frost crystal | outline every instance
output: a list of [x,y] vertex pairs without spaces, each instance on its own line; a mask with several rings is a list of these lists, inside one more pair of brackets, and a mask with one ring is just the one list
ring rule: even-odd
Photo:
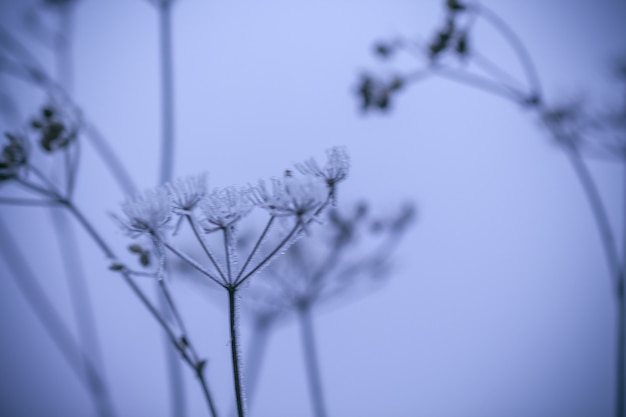
[[307,220],[315,215],[315,211],[319,208],[327,201],[329,193],[325,183],[316,177],[296,177],[289,174],[282,180],[276,179],[272,179],[272,188],[270,192],[264,181],[259,181],[258,187],[251,187],[251,199],[257,205],[269,211],[271,215],[282,217],[294,215],[302,222]]
[[212,225],[222,228],[228,227],[246,215],[253,207],[248,196],[248,192],[236,187],[227,187],[223,189],[216,189],[201,200],[199,205],[204,214],[205,220],[210,226],[205,229],[210,229]]
[[173,208],[177,210],[188,211],[192,210],[207,194],[207,185],[206,174],[200,174],[202,175],[188,177],[183,179],[178,179],[165,185],[171,197]]
[[348,175],[350,163],[349,157],[344,147],[334,147],[326,151],[328,158],[326,165],[321,169],[316,161],[312,158],[300,164],[296,164],[296,168],[302,173],[323,179],[330,189],[331,200],[335,201],[335,188],[336,184],[344,180]]
[[141,194],[137,194],[134,198],[128,200],[122,204],[122,208],[125,218],[121,218],[114,216],[129,235],[134,236],[146,233],[156,233],[165,228],[170,218],[172,210],[170,198],[166,189],[161,187],[154,190],[149,190]]

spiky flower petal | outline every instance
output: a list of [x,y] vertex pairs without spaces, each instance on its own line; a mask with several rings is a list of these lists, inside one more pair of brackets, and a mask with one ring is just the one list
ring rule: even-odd
[[267,210],[271,215],[281,217],[292,216],[296,216],[300,222],[306,221],[315,215],[317,210],[328,200],[329,193],[325,183],[317,177],[305,176],[294,176],[290,174],[281,179],[272,178],[271,185],[271,190],[266,186],[265,182],[261,180],[256,187],[251,187],[251,199],[258,206]]
[[148,190],[143,193],[138,194],[133,198],[128,199],[122,204],[123,218],[114,216],[118,221],[121,227],[130,235],[134,237],[143,234],[156,234],[165,229],[170,219],[172,211],[170,196],[165,188],[161,187],[154,190]]
[[200,175],[177,179],[174,181],[166,184],[166,188],[171,197],[173,210],[190,211],[207,195],[207,181],[206,174],[200,174]]
[[249,213],[253,206],[248,196],[248,191],[232,186],[221,189],[216,189],[210,193],[200,201],[199,205],[204,215],[205,225],[205,229],[209,229],[213,227],[225,228],[231,225]]

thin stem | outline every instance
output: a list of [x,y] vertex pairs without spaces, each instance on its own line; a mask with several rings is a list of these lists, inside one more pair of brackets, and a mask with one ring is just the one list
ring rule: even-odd
[[270,229],[275,219],[275,216],[271,216],[260,236],[257,240],[255,244],[247,258],[238,274],[237,273],[236,281],[240,279],[240,277],[244,274],[245,270],[260,246],[263,240]]
[[244,282],[248,279],[257,271],[261,268],[269,261],[291,240],[298,230],[301,222],[296,222],[293,228],[283,240],[262,260],[248,273],[234,283],[235,286],[238,287]]
[[298,311],[299,315],[304,357],[307,373],[308,381],[313,409],[315,417],[326,417],[327,415],[322,386],[318,356],[312,319],[310,306],[304,303],[299,306]]
[[502,85],[485,78],[469,73],[445,67],[436,66],[431,69],[436,75],[485,91],[500,96],[518,103],[523,102],[525,97],[524,94],[510,87]]
[[517,55],[535,94],[539,97],[543,97],[539,76],[534,64],[529,54],[524,45],[515,33],[506,22],[491,10],[481,5],[475,4],[471,6],[471,9],[480,14],[483,18],[491,23],[508,41]]
[[161,0],[159,4],[160,30],[161,72],[162,100],[162,140],[160,174],[160,183],[164,183],[171,180],[173,168],[174,136],[174,113],[173,74],[172,43],[171,16],[171,0]]
[[212,417],[216,417],[218,416],[213,399],[208,386],[204,373],[204,367],[205,362],[198,362],[195,367],[196,375],[199,380]]
[[[171,410],[172,416],[177,417],[187,415],[187,405],[184,398],[184,390],[182,370],[181,365],[176,356],[176,349],[170,344],[168,338],[164,337],[164,345],[168,375],[168,382],[170,387],[171,397]],[[164,277],[166,269],[165,260],[165,251],[155,235],[152,235],[153,243],[158,253],[158,260],[157,281],[160,291],[158,291],[158,308],[166,318],[171,320],[173,316],[178,327],[182,332],[181,343],[186,343],[187,339],[182,321],[177,313],[175,306],[167,288]],[[197,356],[193,350],[192,353],[194,362],[197,362]]]
[[35,192],[53,199],[58,199],[59,197],[58,195],[40,186],[29,181],[27,181],[21,178],[17,177],[15,181],[26,188],[27,188]]
[[174,247],[167,242],[163,242],[164,246],[176,255],[185,261],[195,269],[201,273],[206,276],[220,286],[224,288],[224,283],[221,282],[215,277],[207,270],[196,261],[188,255]]
[[48,191],[56,195],[62,195],[62,194],[52,181],[51,181],[35,166],[29,164],[28,167],[27,165],[29,171],[33,173],[40,181],[48,187]]
[[[171,312],[176,324],[181,331],[186,344],[189,344],[189,334],[182,318],[166,283],[164,274],[166,270],[165,259],[166,259],[163,245],[157,238],[153,236],[153,242],[156,247],[159,254],[159,268],[157,274],[157,278],[160,288],[168,307]],[[193,356],[195,362],[199,361],[199,357],[192,345],[188,345]]]
[[[74,231],[65,211],[53,210],[51,212],[53,226],[58,240],[58,245],[70,294],[70,298],[77,327],[79,339],[82,347],[91,353],[93,364],[103,374],[103,363],[96,323],[92,307],[91,298],[86,283],[86,275],[81,261],[79,246]],[[102,379],[101,394],[107,402],[111,403],[108,384]]]
[[240,359],[238,340],[238,312],[236,287],[232,286],[227,288],[229,300],[230,336],[231,334],[231,354],[234,378],[234,383],[235,395],[237,407],[238,417],[245,417],[244,393],[242,383]]
[[0,217],[0,236],[4,244],[2,252],[3,258],[11,273],[9,274],[13,279],[19,290],[53,342],[60,352],[70,368],[88,391],[100,416],[110,416],[114,414],[110,400],[106,393],[101,375],[85,352],[74,339],[71,332],[66,326],[60,315],[39,284],[24,255],[17,245],[15,240]]
[[0,204],[10,205],[33,206],[55,206],[59,204],[56,200],[39,200],[23,198],[12,198],[10,197],[6,198],[2,197],[4,198],[0,198]]
[[229,231],[228,233],[229,227],[227,226],[222,228],[225,254],[227,270],[227,281],[229,285],[233,284],[232,274],[231,259],[232,259],[231,254],[231,248],[229,240]]
[[606,259],[613,282],[613,287],[618,300],[620,296],[620,263],[611,226],[605,208],[594,180],[576,148],[574,147],[567,147],[565,151],[590,205],[601,239]]
[[624,295],[624,286],[622,281],[620,284],[620,291],[617,302],[616,357],[616,366],[615,407],[615,417],[624,417],[626,414],[625,394],[626,384],[626,359],[625,355],[626,343],[626,303]]
[[[151,303],[126,270],[123,269],[119,271],[126,282],[163,329],[170,341],[180,354],[182,358],[190,367],[196,371],[201,365],[190,358],[184,346],[181,346],[178,339],[171,328],[158,310]],[[96,243],[107,257],[111,260],[115,260],[116,258],[113,252],[91,224],[77,208],[71,202],[63,201],[63,203],[83,227],[88,234]],[[206,398],[213,417],[217,417],[214,409],[213,402],[204,378],[199,378]]]
[[481,69],[486,73],[491,75],[492,77],[501,79],[502,82],[512,84],[518,87],[524,87],[515,77],[510,74],[505,70],[485,56],[481,55],[477,50],[473,50],[471,54],[471,58],[474,64]]
[[220,267],[216,261],[214,256],[207,243],[205,242],[204,237],[200,232],[197,225],[195,219],[189,214],[185,216],[190,224],[191,227],[197,239],[200,243],[205,253],[219,274],[224,283],[228,282],[227,281],[225,275]]

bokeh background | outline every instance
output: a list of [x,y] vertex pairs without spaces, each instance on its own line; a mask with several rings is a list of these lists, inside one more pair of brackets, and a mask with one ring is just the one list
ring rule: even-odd
[[[416,202],[420,214],[393,255],[394,269],[387,283],[375,293],[316,314],[321,368],[330,416],[610,416],[613,405],[615,311],[610,278],[590,208],[564,154],[548,137],[532,114],[499,98],[436,78],[413,86],[397,97],[390,113],[361,114],[355,92],[359,76],[364,70],[393,71],[393,65],[382,64],[372,56],[373,41],[401,35],[426,40],[440,25],[445,10],[440,1],[387,0],[253,1],[177,0],[173,7],[175,97],[176,177],[208,171],[210,186],[242,185],[275,175],[312,155],[321,160],[327,147],[345,144],[352,158],[352,172],[340,191],[339,205],[366,198],[375,213],[391,213],[405,201]],[[74,18],[74,99],[115,149],[141,189],[156,186],[159,160],[160,112],[158,16],[151,2],[140,0],[80,0]],[[484,1],[517,31],[535,60],[548,102],[581,95],[598,104],[616,102],[625,92],[611,77],[611,64],[626,52],[626,3],[617,0],[585,1]],[[107,262],[90,240],[76,227],[115,407],[120,416],[168,416],[170,405],[161,331],[117,275],[107,270]],[[0,410],[2,416],[95,416],[88,396],[41,327],[12,280],[5,262],[0,258]],[[311,415],[297,328],[289,321],[272,334],[251,415],[279,417]],[[223,416],[233,407],[226,310],[203,288],[183,280],[173,280],[173,290],[198,347],[210,359],[207,374]],[[2,206],[0,211],[45,289],[70,323],[73,317],[48,209]],[[90,145],[84,146],[76,200],[120,253],[128,243],[109,215],[125,198]],[[0,23],[23,43],[53,73],[53,53],[27,25],[25,17],[36,8],[44,23],[55,27],[54,13],[34,1],[0,0]],[[624,175],[618,164],[589,161],[616,231],[624,230]],[[41,108],[44,95],[28,84],[0,73],[0,89],[14,101],[17,111],[0,119],[3,130],[18,127]],[[479,26],[476,31],[485,52],[520,74],[513,55],[492,30]],[[183,370],[190,416],[208,415],[191,371]]]

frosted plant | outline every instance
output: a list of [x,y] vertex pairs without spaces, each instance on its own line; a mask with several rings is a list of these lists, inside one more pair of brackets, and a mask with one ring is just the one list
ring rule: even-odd
[[271,191],[266,185],[264,181],[260,181],[256,187],[250,187],[250,199],[258,206],[268,211],[272,216],[281,217],[295,216],[300,224],[304,225],[311,219],[318,214],[318,211],[329,198],[329,190],[325,182],[316,177],[302,176],[294,176],[289,170],[283,179],[274,178],[272,181]]
[[[238,417],[243,417],[246,413],[244,400],[238,332],[238,294],[242,285],[268,265],[290,246],[321,215],[335,193],[336,184],[346,178],[348,167],[348,157],[344,149],[329,150],[329,163],[322,170],[313,162],[307,162],[307,175],[295,175],[288,170],[282,179],[271,179],[271,189],[261,180],[256,187],[239,188],[233,186],[206,192],[206,181],[204,177],[195,177],[171,182],[165,186],[139,194],[122,204],[123,217],[115,217],[130,237],[149,236],[159,260],[157,272],[146,275],[156,276],[175,318],[175,325],[185,343],[176,345],[183,357],[199,374],[203,363],[189,344],[183,320],[175,306],[173,299],[165,283],[165,250],[169,251],[204,276],[210,282],[224,289],[228,293],[231,352]],[[242,251],[236,233],[240,223],[256,206],[268,212],[269,218],[259,237],[249,251]],[[170,220],[176,217],[180,225],[184,222],[188,224],[209,262],[204,264],[178,248],[172,240],[167,227]],[[284,222],[285,228],[271,228],[278,217]],[[131,274],[135,273],[120,263],[115,269]],[[215,243],[223,247],[218,250],[213,249]],[[238,259],[244,259],[243,265],[239,266]],[[133,252],[137,252],[136,245],[131,245]]]
[[172,204],[172,208],[177,211],[182,211],[184,212],[193,210],[197,205],[207,194],[207,178],[206,174],[201,174],[196,176],[191,176],[180,180],[180,178],[166,184],[166,188],[171,198]]
[[[264,349],[260,344],[267,340],[266,334],[277,320],[293,315],[297,315],[302,331],[305,360],[312,402],[316,416],[325,416],[326,410],[316,349],[312,317],[315,310],[325,304],[355,295],[365,288],[370,288],[388,274],[387,259],[400,240],[414,216],[414,205],[405,205],[394,215],[376,219],[369,217],[366,203],[361,203],[345,215],[334,209],[328,210],[325,223],[326,227],[319,229],[307,239],[302,239],[295,243],[287,253],[263,272],[263,276],[246,290],[249,294],[245,306],[252,311],[254,327],[250,350]],[[252,373],[249,384],[254,385],[258,372],[260,357],[253,355],[254,362],[249,364]]]
[[296,167],[300,172],[322,178],[331,187],[345,179],[348,175],[350,167],[350,159],[345,147],[334,147],[327,150],[326,153],[328,158],[327,162],[323,168],[320,168],[316,160],[311,158],[303,163],[296,164]]
[[204,216],[203,221],[204,227],[206,231],[211,231],[217,228],[225,228],[230,226],[241,219],[250,212],[253,206],[248,196],[248,191],[244,189],[233,186],[214,190],[205,197],[207,198],[202,199],[199,206]]
[[135,237],[144,234],[157,234],[164,230],[171,217],[172,207],[169,194],[165,188],[160,187],[154,190],[149,190],[125,201],[121,206],[124,217],[114,216],[122,228],[131,236]]

